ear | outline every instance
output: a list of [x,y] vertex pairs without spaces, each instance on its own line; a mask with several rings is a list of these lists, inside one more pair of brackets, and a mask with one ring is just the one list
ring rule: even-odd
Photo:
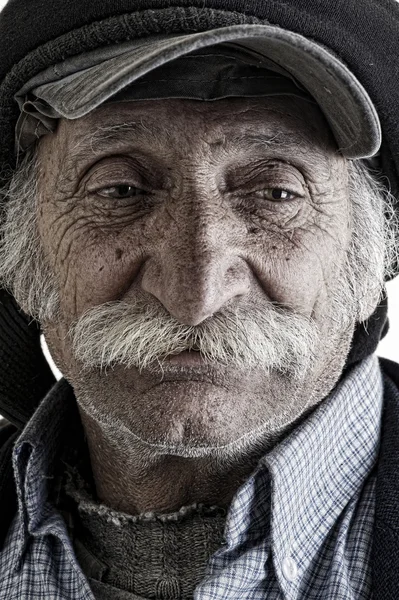
[[378,285],[378,288],[372,289],[370,288],[367,295],[359,300],[359,307],[358,322],[362,323],[368,320],[373,314],[382,301],[387,301],[387,296],[386,287],[384,286],[382,291],[380,290]]
[[356,363],[375,352],[380,341],[388,332],[389,324],[387,313],[388,308],[387,303],[387,298],[386,293],[372,314],[368,319],[356,325],[349,354],[346,363],[346,367]]

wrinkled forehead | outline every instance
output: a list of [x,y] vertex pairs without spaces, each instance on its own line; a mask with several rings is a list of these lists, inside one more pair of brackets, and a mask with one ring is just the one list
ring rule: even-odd
[[338,155],[336,142],[327,121],[318,106],[296,97],[282,96],[261,98],[227,98],[210,102],[182,99],[162,99],[131,102],[106,103],[77,120],[60,119],[55,136],[44,136],[48,140],[54,140],[68,152],[73,148],[75,158],[103,154],[118,149],[141,146],[144,150],[154,148],[168,152],[181,150],[187,152],[188,147],[204,144],[219,146],[225,149],[262,151],[272,147],[281,151],[294,149],[309,154],[309,158]]

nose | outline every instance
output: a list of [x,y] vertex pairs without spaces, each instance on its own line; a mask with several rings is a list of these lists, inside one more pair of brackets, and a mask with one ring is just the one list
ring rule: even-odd
[[159,300],[173,317],[182,323],[189,325],[197,325],[220,310],[225,305],[248,293],[250,288],[250,276],[247,263],[237,254],[236,245],[232,243],[232,228],[231,219],[228,223],[214,208],[208,212],[204,206],[200,211],[187,211],[184,218],[180,218],[163,234],[162,239],[153,245],[154,250],[146,262],[141,283],[143,290],[151,294]]

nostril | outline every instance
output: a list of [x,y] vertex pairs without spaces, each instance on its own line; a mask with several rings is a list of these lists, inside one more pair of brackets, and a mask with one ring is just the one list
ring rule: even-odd
[[232,281],[238,278],[242,273],[241,268],[236,265],[232,265],[227,269],[226,273],[226,277],[227,281]]

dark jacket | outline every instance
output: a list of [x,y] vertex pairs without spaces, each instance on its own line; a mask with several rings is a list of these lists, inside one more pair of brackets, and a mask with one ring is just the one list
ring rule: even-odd
[[399,365],[386,359],[380,359],[384,381],[384,404],[382,418],[381,443],[377,467],[376,502],[372,556],[373,583],[375,600],[399,600],[399,594]]

